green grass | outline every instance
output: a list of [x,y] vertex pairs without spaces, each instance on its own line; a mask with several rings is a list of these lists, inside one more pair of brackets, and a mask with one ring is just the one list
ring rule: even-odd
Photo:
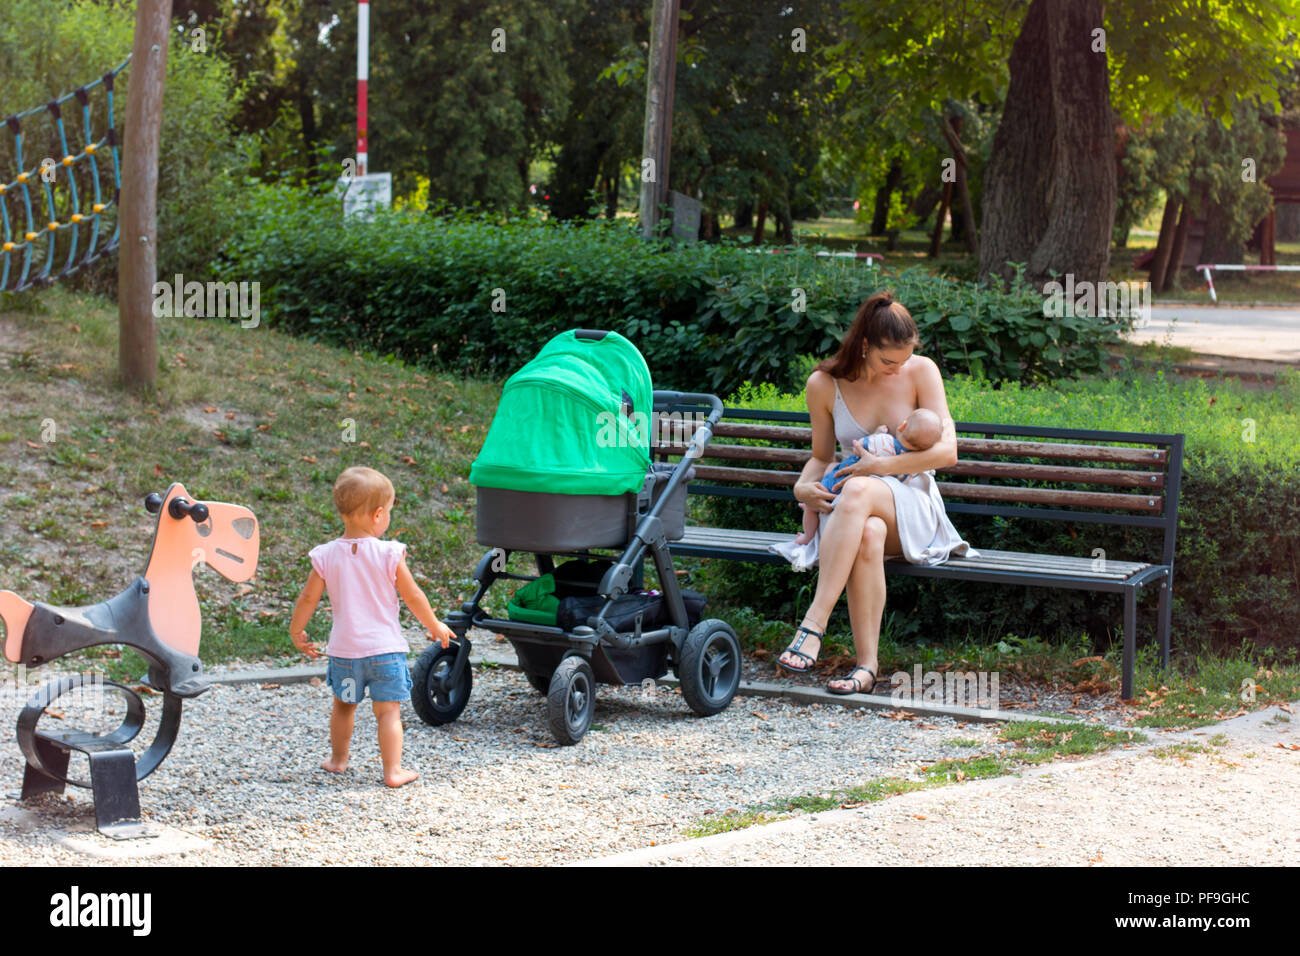
[[[286,632],[292,605],[310,570],[307,550],[343,531],[330,497],[335,477],[352,463],[376,467],[394,482],[398,503],[388,536],[408,544],[408,565],[440,614],[466,596],[480,549],[473,536],[473,489],[466,479],[499,396],[499,383],[431,373],[393,361],[221,321],[159,319],[159,384],[146,398],[125,394],[116,383],[117,311],[106,301],[55,289],[0,312],[0,367],[5,377],[5,412],[0,440],[0,585],[29,599],[76,606],[107,599],[144,570],[155,524],[142,505],[144,495],[180,480],[194,496],[248,505],[262,526],[258,572],[247,593],[204,567],[195,576],[205,623],[200,655],[208,664],[232,659],[301,661]],[[93,652],[111,675],[136,679],[144,670],[138,658],[107,648]],[[330,619],[319,610],[308,629],[313,640],[325,639]],[[42,422],[56,423],[55,441],[42,441]],[[355,424],[355,441],[345,441],[348,420]]]
[[777,821],[798,813],[811,813],[840,808],[849,808],[879,801],[898,794],[949,785],[970,780],[1002,776],[1056,759],[1092,755],[1120,746],[1144,742],[1147,737],[1135,731],[1115,731],[1078,723],[1062,724],[1031,721],[1018,721],[1002,726],[998,741],[1009,746],[1000,751],[959,759],[941,761],[920,770],[920,778],[889,777],[846,788],[788,798],[698,819],[684,831],[688,838],[702,837]]

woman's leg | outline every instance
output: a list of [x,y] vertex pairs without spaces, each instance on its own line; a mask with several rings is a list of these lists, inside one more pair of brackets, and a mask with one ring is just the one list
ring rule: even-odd
[[[846,587],[846,594],[856,653],[856,666],[870,670],[872,674],[879,675],[878,654],[879,635],[886,599],[886,587],[883,563],[889,529],[882,517],[872,515],[866,522],[862,544]],[[871,681],[870,675],[851,672],[848,677],[832,680],[828,687],[852,692],[860,688],[866,689]]]
[[[879,604],[882,611],[884,600],[883,571],[883,554],[901,551],[898,541],[892,491],[884,480],[872,477],[854,477],[844,484],[832,514],[823,516],[818,558],[819,576],[814,598],[802,622],[803,626],[818,632],[823,631],[836,602],[844,591],[864,544],[868,518],[877,515],[885,525],[886,532],[880,564]],[[783,654],[781,659],[801,668],[804,662],[790,654]],[[803,651],[814,657],[821,647],[818,641],[816,651],[805,644]],[[856,644],[858,628],[855,620],[854,628]],[[877,613],[876,632],[878,636],[879,617]]]

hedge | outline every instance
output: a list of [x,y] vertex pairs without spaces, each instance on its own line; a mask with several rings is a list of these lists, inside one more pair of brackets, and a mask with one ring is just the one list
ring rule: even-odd
[[916,268],[889,275],[852,260],[818,258],[806,248],[769,256],[734,243],[673,246],[641,240],[626,222],[560,223],[527,218],[491,220],[469,214],[441,215],[386,211],[370,222],[341,223],[337,202],[288,187],[250,189],[245,226],[231,241],[222,274],[226,280],[260,281],[263,316],[280,328],[337,343],[483,375],[504,376],[525,363],[556,331],[576,327],[608,328],[626,334],[645,354],[658,387],[731,391],[747,380],[794,388],[798,355],[833,351],[861,301],[879,288],[891,286],[916,317],[926,348],[947,374],[966,373],[992,380],[1039,381],[1099,371],[1105,347],[1116,340],[1118,326],[1085,317],[1046,318],[1041,295],[1021,283],[1006,292],[933,275]]
[[[951,410],[958,420],[1050,426],[1185,433],[1187,437],[1174,575],[1173,643],[1181,651],[1255,644],[1294,658],[1300,642],[1300,374],[1285,374],[1274,387],[1254,392],[1234,383],[1176,382],[1164,377],[1126,373],[1109,379],[1058,383],[1050,387],[990,386],[961,375],[945,381]],[[896,639],[942,640],[953,635],[996,641],[1005,636],[1074,636],[1085,630],[1100,643],[1119,634],[1119,597],[1084,592],[947,582],[890,576],[887,614]],[[974,547],[1091,556],[1098,547],[1112,560],[1157,560],[1162,540],[1158,530],[960,516],[954,522]],[[813,578],[782,567],[713,562],[705,572],[720,595],[789,618],[808,604]],[[799,511],[791,504],[709,498],[706,519],[727,526],[799,530]],[[728,402],[741,407],[805,410],[802,394],[780,394],[774,387],[745,387]],[[1144,598],[1141,639],[1153,634],[1154,594]]]

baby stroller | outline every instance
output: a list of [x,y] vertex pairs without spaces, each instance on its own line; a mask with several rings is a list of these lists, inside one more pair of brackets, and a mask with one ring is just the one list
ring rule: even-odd
[[[717,619],[700,620],[704,598],[679,587],[668,543],[683,537],[687,481],[724,408],[716,395],[653,391],[644,359],[630,341],[613,331],[572,330],[558,335],[505,384],[499,408],[469,478],[477,487],[477,541],[491,548],[476,565],[474,596],[444,620],[459,639],[448,648],[428,647],[413,667],[413,707],[426,724],[454,722],[464,708],[472,688],[467,631],[472,626],[503,634],[511,643],[530,686],[546,696],[549,727],[560,744],[577,744],[592,725],[596,680],[618,685],[661,679],[672,667],[689,707],[703,717],[727,708],[739,686],[742,664],[739,642],[729,625]],[[687,406],[711,407],[679,463],[651,463],[652,411],[661,415]],[[530,582],[511,599],[509,617],[492,616],[482,605],[489,588],[501,578]],[[537,575],[509,573],[506,562],[514,551],[532,552],[536,559]],[[647,553],[654,562],[662,594],[644,593],[640,574]],[[525,608],[523,595],[530,591],[541,601]],[[555,558],[570,558],[557,568]]]

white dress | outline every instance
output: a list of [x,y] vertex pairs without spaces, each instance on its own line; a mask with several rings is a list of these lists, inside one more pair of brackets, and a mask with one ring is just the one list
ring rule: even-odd
[[[904,558],[912,564],[936,565],[943,563],[953,554],[975,557],[979,555],[959,534],[947,516],[932,470],[910,475],[905,482],[893,475],[875,476],[885,481],[893,494],[898,531]],[[835,400],[833,408],[834,429],[842,458],[852,454],[853,440],[865,440],[870,433],[852,417],[835,380]],[[791,541],[770,545],[769,549],[790,561],[794,569],[802,571],[817,565],[821,523],[811,542],[801,545]],[[833,517],[833,512],[819,516],[823,522]]]

